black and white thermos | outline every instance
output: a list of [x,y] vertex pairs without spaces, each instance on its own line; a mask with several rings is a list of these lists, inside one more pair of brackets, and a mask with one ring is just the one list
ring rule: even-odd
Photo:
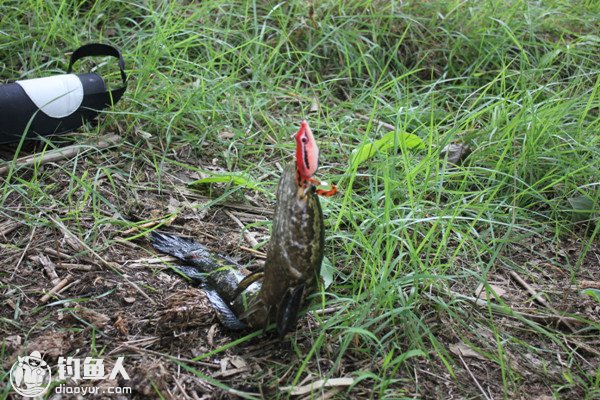
[[[108,108],[119,100],[125,91],[127,80],[124,61],[119,51],[110,45],[93,43],[82,46],[73,52],[66,74],[33,79],[22,80],[0,86],[0,143],[19,142],[24,136],[28,139],[55,134],[70,132],[81,126],[84,122],[93,120],[101,110]],[[117,58],[123,86],[114,90],[108,91],[102,77],[95,73],[71,74],[73,64],[80,59],[89,56],[112,56]]]

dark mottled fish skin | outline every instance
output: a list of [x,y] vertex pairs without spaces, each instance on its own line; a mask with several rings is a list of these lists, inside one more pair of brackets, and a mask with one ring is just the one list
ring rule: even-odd
[[[282,336],[294,328],[299,310],[306,297],[315,291],[320,274],[320,270],[324,254],[324,225],[322,211],[316,189],[312,186],[306,189],[298,186],[296,164],[290,164],[285,169],[280,180],[277,192],[277,203],[273,221],[272,232],[265,263],[262,287],[258,297],[244,316],[250,326],[257,328],[264,327],[273,322],[277,322],[278,333]],[[301,299],[297,296],[301,292]]]

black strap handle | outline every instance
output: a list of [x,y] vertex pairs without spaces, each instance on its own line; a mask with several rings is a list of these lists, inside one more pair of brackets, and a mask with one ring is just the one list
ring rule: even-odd
[[98,94],[98,95],[103,97],[103,103],[108,106],[114,104],[121,98],[125,91],[127,86],[127,76],[125,72],[125,62],[120,52],[114,47],[108,44],[94,43],[90,43],[80,47],[72,53],[68,68],[67,73],[71,73],[74,64],[79,60],[85,57],[94,56],[110,56],[118,58],[118,64],[120,71],[123,86],[117,89]]

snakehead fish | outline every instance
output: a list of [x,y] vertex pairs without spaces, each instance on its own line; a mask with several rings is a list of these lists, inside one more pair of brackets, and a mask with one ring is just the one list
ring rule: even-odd
[[318,148],[307,122],[303,120],[300,129],[296,135],[296,161],[285,168],[279,182],[276,195],[276,207],[273,219],[272,232],[263,271],[246,276],[242,274],[238,265],[226,257],[214,254],[202,245],[177,236],[154,232],[151,236],[153,246],[159,251],[176,257],[187,264],[175,267],[182,273],[190,278],[204,282],[209,298],[224,325],[231,329],[241,329],[248,326],[257,329],[264,329],[271,323],[276,323],[278,333],[281,337],[295,327],[299,312],[304,304],[307,296],[315,291],[319,279],[324,247],[324,231],[323,216],[318,195],[331,195],[337,190],[333,185],[330,190],[316,189],[319,182],[312,178],[318,166]]

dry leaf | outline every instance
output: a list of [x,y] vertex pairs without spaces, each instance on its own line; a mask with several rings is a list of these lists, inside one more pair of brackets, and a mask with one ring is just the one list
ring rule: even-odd
[[219,133],[218,135],[220,139],[225,141],[231,139],[235,137],[235,135],[233,132],[229,131],[226,130]]
[[218,377],[221,378],[225,378],[236,375],[246,372],[248,372],[249,368],[247,366],[243,368],[230,369],[222,372],[219,372],[213,375],[214,378]]
[[[476,296],[485,300],[488,300],[487,293],[484,284],[480,284],[475,291]],[[489,288],[499,297],[503,297],[506,293],[506,291],[498,286],[491,284],[489,284]],[[494,297],[492,294],[489,299],[494,301]]]
[[294,396],[307,394],[311,393],[322,388],[337,387],[342,387],[351,386],[354,382],[354,378],[334,378],[326,380],[319,380],[309,384],[301,386],[292,386],[282,387],[281,390],[290,392],[289,393]]
[[123,335],[127,335],[129,333],[127,325],[122,315],[118,315],[117,319],[116,320],[113,325],[116,330]]
[[167,209],[169,213],[176,213],[181,206],[181,202],[175,198],[171,196],[168,201]]
[[215,346],[214,340],[218,325],[217,324],[213,324],[210,328],[207,335],[207,342],[213,349]]
[[11,335],[13,336],[9,336],[4,339],[4,342],[7,348],[10,352],[17,350],[21,346],[22,342],[22,338],[18,335]]
[[452,344],[449,346],[449,350],[456,355],[465,357],[474,358],[481,360],[486,360],[486,358],[472,349],[464,343],[461,342],[456,344]]
[[229,361],[236,369],[246,368],[248,365],[244,359],[238,356],[234,356],[229,359]]
[[43,354],[51,359],[55,359],[68,353],[72,346],[76,345],[75,343],[67,332],[44,332],[43,335],[36,338],[27,345],[27,354],[31,353],[31,351],[39,351]]
[[223,373],[227,371],[228,361],[229,363],[229,357],[225,357],[220,360],[220,365],[221,373]]
[[109,317],[101,313],[91,309],[83,307],[76,307],[73,312],[79,317],[94,326],[101,329],[105,327],[111,319]]
[[440,154],[440,158],[443,159],[447,157],[448,162],[454,164],[458,164],[468,157],[472,151],[468,145],[463,143],[450,143],[441,150]]
[[310,107],[309,112],[314,113],[312,112],[317,112],[320,110],[320,106],[319,102],[317,98],[313,98],[313,100]]

